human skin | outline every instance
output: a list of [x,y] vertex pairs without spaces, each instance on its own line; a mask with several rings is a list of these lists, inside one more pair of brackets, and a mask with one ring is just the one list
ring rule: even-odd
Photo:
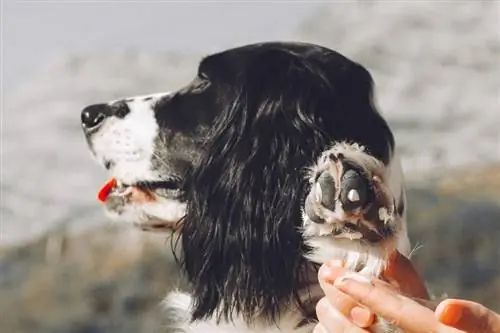
[[356,274],[342,267],[342,262],[334,260],[325,264],[320,268],[319,275],[320,284],[326,295],[318,304],[317,311],[319,323],[315,329],[315,333],[364,333],[371,332],[365,328],[373,323],[376,313],[408,333],[500,333],[500,315],[479,304],[467,301],[450,299],[442,302],[433,310],[424,283],[409,259],[395,252],[389,260],[388,268],[384,273],[384,277],[387,282],[375,278],[370,282],[365,282],[361,279],[349,278]]

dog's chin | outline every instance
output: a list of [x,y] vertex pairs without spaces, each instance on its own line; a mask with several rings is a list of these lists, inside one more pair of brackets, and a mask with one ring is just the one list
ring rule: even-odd
[[172,186],[167,186],[165,182],[140,182],[134,185],[125,185],[119,181],[113,180],[105,184],[98,195],[100,201],[103,203],[107,217],[115,221],[122,223],[127,223],[145,231],[162,232],[176,231],[180,229],[182,224],[182,220],[186,211],[186,204],[181,198],[181,190]]

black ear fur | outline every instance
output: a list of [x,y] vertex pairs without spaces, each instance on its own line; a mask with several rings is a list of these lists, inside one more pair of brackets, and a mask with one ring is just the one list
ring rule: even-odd
[[[356,117],[367,117],[375,132],[381,129],[379,116],[365,103],[371,99],[371,83],[369,75],[357,65],[338,55],[334,55],[333,60],[324,60],[334,66],[345,66],[346,77],[339,68],[325,68],[325,64],[310,61],[300,55],[283,50],[272,50],[258,55],[239,73],[237,82],[231,82],[234,89],[233,96],[217,120],[206,142],[206,154],[187,179],[186,192],[188,207],[181,235],[183,250],[182,264],[193,287],[194,307],[193,320],[216,316],[218,320],[232,320],[237,313],[249,322],[259,316],[275,321],[283,307],[301,306],[297,292],[307,284],[308,263],[304,260],[305,247],[300,233],[302,204],[308,186],[305,180],[305,168],[311,164],[322,150],[334,140],[364,141],[373,142],[373,134],[365,136],[370,140],[362,140],[365,135],[349,123],[359,121]],[[366,101],[352,101],[338,93],[349,86],[349,79],[354,81],[352,97]],[[385,154],[389,150],[386,138],[380,138],[381,143],[384,139]],[[350,110],[356,104],[361,104],[364,110]],[[361,75],[358,79],[348,75]],[[361,86],[366,82],[366,92]]]

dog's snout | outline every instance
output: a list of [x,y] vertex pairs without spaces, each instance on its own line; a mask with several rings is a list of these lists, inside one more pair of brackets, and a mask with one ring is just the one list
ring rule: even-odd
[[86,129],[90,129],[94,128],[99,125],[103,122],[105,118],[111,115],[108,104],[94,104],[96,105],[91,105],[87,107],[81,112],[81,116],[82,126]]
[[109,106],[109,110],[110,114],[119,118],[124,118],[130,111],[127,102],[123,101],[118,101]]
[[119,101],[112,104],[99,104],[91,105],[87,107],[82,111],[81,116],[82,125],[85,129],[89,130],[95,128],[101,124],[106,118],[113,116],[120,118],[124,118],[130,111],[129,107],[125,101]]

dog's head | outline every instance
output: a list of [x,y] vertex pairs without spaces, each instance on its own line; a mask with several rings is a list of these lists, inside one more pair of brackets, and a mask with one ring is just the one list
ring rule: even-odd
[[194,287],[194,319],[216,314],[227,317],[240,312],[247,320],[261,314],[271,316],[276,315],[281,305],[298,300],[297,290],[306,280],[303,255],[306,250],[299,229],[301,222],[301,208],[307,190],[306,169],[324,149],[334,141],[356,142],[364,146],[381,161],[388,162],[393,144],[391,132],[373,105],[371,76],[363,67],[328,49],[310,44],[262,43],[232,49],[206,57],[199,64],[197,76],[185,87],[173,92],[131,98],[87,107],[82,113],[82,123],[92,153],[117,181],[110,186],[103,198],[109,213],[147,228],[181,228],[184,268]]

